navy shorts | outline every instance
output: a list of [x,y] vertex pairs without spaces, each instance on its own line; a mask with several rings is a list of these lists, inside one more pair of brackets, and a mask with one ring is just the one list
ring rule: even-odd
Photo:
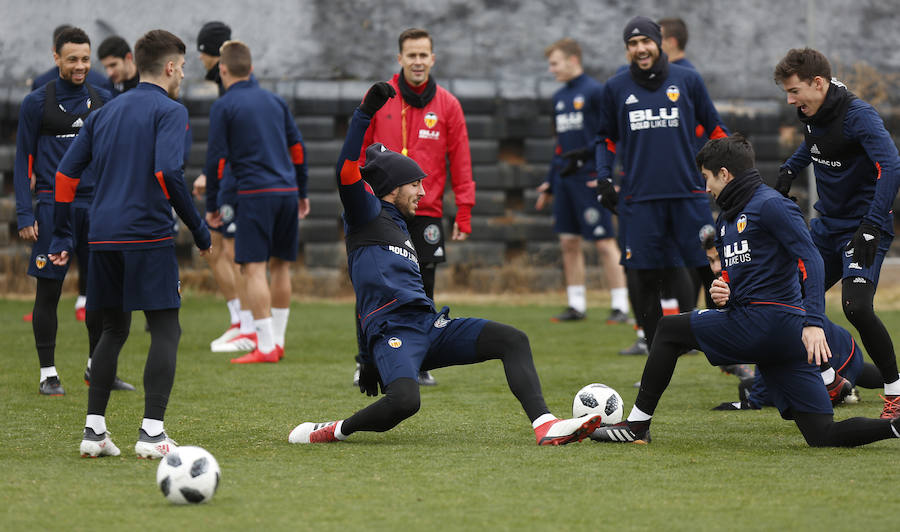
[[[833,369],[852,384],[855,384],[863,368],[863,352],[861,347],[847,330],[834,324],[830,320],[825,323],[824,330],[829,347],[833,355],[829,362]],[[764,379],[758,369],[748,398],[750,402],[758,406],[774,406]]]
[[[64,266],[53,265],[48,258],[48,252],[53,237],[54,221],[54,203],[38,202],[35,207],[35,218],[38,224],[38,240],[33,244],[27,273],[31,276],[41,278],[60,280],[65,278],[71,260]],[[87,236],[89,229],[88,206],[71,204],[70,209],[70,219],[72,226],[74,250],[69,250],[79,258],[79,264],[84,264],[88,256]],[[87,273],[82,271],[81,275]]]
[[135,250],[91,250],[87,290],[87,310],[101,310],[107,308],[120,309],[124,311],[179,308],[181,303],[179,274],[174,246]]
[[217,196],[217,204],[220,206],[219,211],[222,216],[223,225],[217,227],[209,227],[210,231],[215,231],[222,234],[225,238],[234,238],[236,227],[237,191],[237,184],[230,170],[230,164],[226,163],[225,170],[222,178],[219,183],[219,188]]
[[713,225],[713,220],[707,196],[687,199],[669,199],[635,202],[630,203],[628,210],[628,219],[624,222],[626,233],[623,254],[625,258],[624,266],[631,269],[653,269],[683,267],[697,268],[707,264],[707,259],[699,238],[701,228],[705,225]]
[[793,419],[793,412],[833,414],[829,395],[822,380],[818,366],[808,363],[806,350],[801,339],[802,330],[805,317],[765,306],[749,305],[714,310],[706,309],[691,312],[691,329],[701,348],[712,365],[718,366],[743,363],[756,363],[768,387],[772,401],[785,419]]
[[612,213],[598,202],[596,189],[586,186],[583,176],[560,177],[553,190],[553,206],[554,232],[561,234],[580,235],[584,240],[594,241],[607,238],[615,238],[616,234],[612,218]]
[[475,318],[463,318],[449,319],[449,308],[445,307],[439,312],[401,311],[387,315],[374,333],[369,338],[369,352],[373,356],[383,383],[388,384],[399,378],[417,379],[418,372],[443,367],[477,363],[476,342],[487,320]]
[[811,236],[823,259],[825,271],[825,286],[826,290],[842,279],[850,277],[862,277],[870,281],[877,286],[879,279],[881,266],[893,240],[893,235],[883,232],[878,247],[873,264],[864,268],[859,264],[853,262],[852,251],[845,251],[845,247],[852,239],[859,226],[859,220],[839,220],[831,218],[819,217],[811,220],[810,225]]
[[247,195],[240,198],[240,208],[236,214],[237,226],[235,234],[235,262],[240,264],[258,262],[267,262],[272,256],[288,261],[295,261],[297,257],[299,232],[298,223],[298,199],[296,195],[271,196],[259,196]]
[[415,216],[412,220],[408,221],[408,228],[411,240],[415,248],[419,264],[441,263],[446,261],[445,237],[442,225],[442,219],[437,217]]

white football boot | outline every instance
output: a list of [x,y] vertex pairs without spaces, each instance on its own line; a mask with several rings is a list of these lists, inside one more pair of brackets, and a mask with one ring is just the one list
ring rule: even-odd
[[80,445],[80,455],[84,458],[95,458],[103,456],[120,456],[120,450],[111,440],[108,431],[98,435],[91,428],[85,427],[84,432],[83,439]]

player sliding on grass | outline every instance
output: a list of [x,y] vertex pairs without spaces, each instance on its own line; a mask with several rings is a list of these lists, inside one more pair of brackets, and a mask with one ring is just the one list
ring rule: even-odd
[[[416,413],[420,405],[418,373],[423,370],[501,359],[510,388],[531,420],[538,445],[561,445],[584,439],[600,425],[601,415],[561,420],[550,414],[543,398],[527,335],[511,326],[476,318],[449,318],[448,306],[436,313],[432,300],[426,296],[415,250],[411,243],[406,222],[415,215],[418,203],[425,195],[422,180],[427,176],[415,161],[376,143],[367,148],[365,165],[360,167],[358,161],[365,133],[372,117],[396,92],[387,82],[374,84],[353,115],[337,168],[340,197],[343,204],[349,274],[356,294],[362,344],[369,356],[360,358],[360,391],[376,397],[380,384],[384,397],[346,419],[336,422],[299,424],[289,435],[290,443],[322,443],[343,440],[357,431],[385,432]],[[374,190],[374,196],[365,189],[365,182]]]
[[[649,443],[651,417],[673,374],[679,355],[693,348],[703,351],[713,365],[755,362],[766,381],[774,403],[784,419],[793,419],[810,446],[854,446],[900,436],[900,418],[886,419],[853,418],[835,423],[830,399],[817,366],[832,357],[823,331],[824,315],[823,263],[796,204],[764,184],[754,165],[754,152],[749,142],[739,135],[710,141],[697,155],[697,163],[706,182],[706,187],[721,209],[716,230],[718,252],[724,260],[722,278],[714,280],[710,292],[716,304],[725,308],[717,310],[702,310],[662,318],[644,370],[636,402],[626,421],[596,430],[591,437],[599,441]],[[802,271],[803,287],[798,283],[797,266]]]

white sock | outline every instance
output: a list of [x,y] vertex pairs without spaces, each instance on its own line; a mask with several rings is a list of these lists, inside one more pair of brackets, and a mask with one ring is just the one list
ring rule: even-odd
[[255,332],[254,321],[252,313],[250,310],[240,310],[240,334],[251,334]]
[[343,434],[341,431],[343,420],[341,420],[337,422],[335,426],[335,430],[334,434],[337,439],[342,441],[347,439],[348,437],[349,436]]
[[284,347],[285,341],[286,329],[290,312],[290,308],[271,308],[272,315],[274,338],[275,344]]
[[821,372],[821,374],[823,381],[826,386],[832,384],[836,377],[836,373],[833,368],[830,367],[826,370]]
[[107,429],[105,421],[105,416],[101,415],[92,415],[90,414],[86,416],[85,428],[91,428],[96,434],[100,435],[106,433]]
[[544,424],[548,422],[553,421],[557,419],[555,416],[550,413],[545,413],[537,418],[532,422],[533,430]]
[[568,305],[577,311],[583,313],[586,311],[586,289],[584,285],[571,285],[567,287]]
[[164,423],[162,420],[158,420],[147,418],[143,418],[141,428],[148,436],[153,437],[157,436],[164,432]]
[[667,299],[661,299],[660,302],[662,310],[662,313],[664,316],[678,314],[679,312],[679,307],[677,299],[673,298]]
[[644,331],[643,328],[640,328],[636,329],[636,334],[639,339],[646,339],[646,336]]
[[241,322],[240,313],[241,308],[239,299],[235,298],[227,301],[226,304],[230,314],[230,322],[232,326]]
[[647,414],[642,411],[635,405],[628,416],[626,421],[632,422],[636,422],[649,421],[652,417],[651,415]]
[[85,308],[86,304],[86,296],[82,295],[78,295],[76,299],[75,306],[76,311],[78,309]]
[[885,383],[884,388],[885,395],[900,395],[900,375],[898,375],[898,379],[891,383]]
[[611,308],[627,314],[629,310],[628,292],[627,288],[623,287],[621,288],[614,288],[610,290],[611,298]]
[[275,349],[273,326],[273,319],[269,317],[266,318],[255,320],[255,327],[257,335],[257,343],[259,351],[263,353],[269,353]]
[[40,382],[44,382],[47,378],[52,377],[58,377],[57,370],[55,366],[43,367],[40,368]]
[[92,359],[89,355],[89,357],[87,361],[87,366],[86,366],[89,371],[91,368]]

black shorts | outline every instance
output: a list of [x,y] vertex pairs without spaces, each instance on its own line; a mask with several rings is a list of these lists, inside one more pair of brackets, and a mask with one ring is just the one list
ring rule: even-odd
[[416,216],[413,220],[408,222],[408,227],[412,242],[416,250],[418,260],[420,264],[441,263],[446,261],[445,252],[445,245],[444,230],[441,218],[434,217]]

